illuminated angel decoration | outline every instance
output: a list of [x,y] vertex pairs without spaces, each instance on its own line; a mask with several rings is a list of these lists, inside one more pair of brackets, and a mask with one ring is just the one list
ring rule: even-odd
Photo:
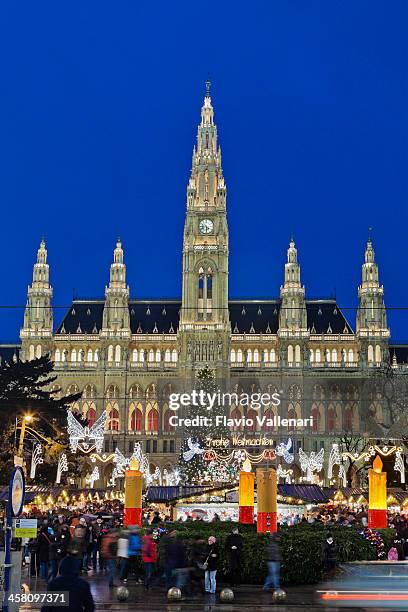
[[191,460],[195,455],[199,455],[203,454],[205,449],[201,448],[199,442],[195,442],[190,438],[188,438],[187,443],[189,450],[183,452],[183,459],[187,462]]
[[140,443],[136,442],[134,446],[133,454],[127,458],[123,454],[117,447],[114,454],[113,461],[115,464],[110,481],[110,484],[114,485],[117,478],[121,478],[125,476],[125,472],[129,467],[132,460],[135,459],[138,463],[139,467],[138,469],[146,476],[149,472],[149,464],[148,459],[142,450]]
[[67,411],[68,427],[68,432],[70,443],[71,452],[76,453],[78,449],[84,453],[88,453],[95,448],[98,453],[102,451],[106,422],[108,417],[106,409],[91,427],[85,426],[85,427],[78,421],[70,410]]
[[294,454],[289,452],[292,447],[292,439],[290,438],[289,437],[286,443],[283,442],[277,445],[275,451],[277,456],[282,456],[285,461],[285,462],[289,464],[293,463],[294,459]]
[[292,481],[293,471],[292,469],[284,470],[280,464],[279,464],[277,468],[277,479],[282,478],[284,479],[286,484],[291,484]]
[[313,472],[319,472],[322,470],[324,457],[324,451],[323,447],[317,454],[313,450],[308,456],[300,447],[299,452],[300,463],[302,471],[306,473],[306,479],[311,483],[313,479]]

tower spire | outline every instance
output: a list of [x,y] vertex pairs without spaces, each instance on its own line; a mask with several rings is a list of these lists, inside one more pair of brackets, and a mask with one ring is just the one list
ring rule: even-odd
[[305,301],[305,290],[300,281],[300,266],[297,259],[297,251],[293,237],[291,236],[287,253],[287,262],[285,265],[285,272],[284,285],[281,287],[280,294],[282,302],[281,304],[279,329],[283,331],[299,332],[306,331],[307,325],[307,319]]
[[110,280],[109,284],[105,289],[105,303],[103,315],[103,332],[109,331],[113,331],[119,335],[125,335],[130,333],[130,327],[128,303],[129,297],[129,288],[126,284],[126,266],[124,263],[124,254],[120,238],[118,237],[114,251],[113,258],[113,262],[110,267]]
[[[24,345],[24,338],[47,338],[51,336],[53,324],[53,317],[51,303],[53,291],[49,283],[49,266],[47,263],[47,248],[43,237],[37,252],[36,262],[33,267],[32,284],[28,288],[27,303],[24,315],[24,325],[20,333]],[[31,359],[35,355],[30,355]]]
[[387,327],[387,323],[386,310],[384,302],[384,291],[383,286],[379,284],[379,279],[378,266],[375,260],[375,254],[370,231],[367,239],[364,257],[364,262],[362,265],[362,282],[358,289],[359,306],[357,311],[356,324],[357,333],[364,343],[371,337],[377,337],[379,344],[376,345],[375,353],[372,345],[367,346],[367,360],[371,362],[375,361],[379,363],[385,358],[388,352],[382,350],[384,347],[380,345],[389,337],[390,333]]

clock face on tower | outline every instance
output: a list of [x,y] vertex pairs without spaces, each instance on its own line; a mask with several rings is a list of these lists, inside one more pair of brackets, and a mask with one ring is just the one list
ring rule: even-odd
[[200,233],[204,235],[209,234],[213,231],[214,226],[213,222],[209,219],[202,219],[199,223],[199,227]]

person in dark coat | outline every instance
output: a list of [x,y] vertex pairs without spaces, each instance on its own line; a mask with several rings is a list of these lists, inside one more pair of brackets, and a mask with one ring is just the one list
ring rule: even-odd
[[40,577],[47,581],[48,578],[49,549],[51,543],[50,538],[48,532],[48,526],[44,525],[41,529],[38,538],[37,549],[37,553],[40,570]]
[[219,549],[216,540],[215,536],[210,536],[208,539],[208,543],[206,551],[206,558],[205,562],[207,566],[205,572],[205,591],[209,593],[216,593],[216,576],[218,564],[219,554]]
[[[48,584],[48,592],[67,592],[69,597],[69,606],[62,608],[67,612],[94,612],[95,609],[94,602],[88,582],[79,577],[79,573],[81,568],[81,560],[69,555],[61,561],[59,572],[60,575]],[[58,612],[62,609],[60,605],[52,606],[45,605],[41,608],[41,612]]]
[[337,547],[334,541],[332,534],[328,533],[325,541],[323,545],[323,559],[325,570],[329,577],[333,577],[335,573],[336,568],[337,556]]
[[238,527],[234,527],[231,534],[227,538],[225,546],[228,560],[229,558],[230,576],[230,585],[234,586],[239,583],[241,570],[241,559],[243,547],[243,540],[241,535],[239,534]]
[[280,588],[280,565],[281,559],[279,537],[279,533],[274,533],[269,536],[267,547],[267,555],[268,573],[262,590],[269,590],[269,588],[278,589]]

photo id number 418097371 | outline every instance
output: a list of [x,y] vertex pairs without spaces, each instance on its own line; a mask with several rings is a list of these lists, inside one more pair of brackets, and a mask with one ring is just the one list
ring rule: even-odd
[[10,593],[7,598],[8,603],[31,603],[52,604],[53,606],[68,607],[69,605],[69,592],[24,592],[20,593]]

